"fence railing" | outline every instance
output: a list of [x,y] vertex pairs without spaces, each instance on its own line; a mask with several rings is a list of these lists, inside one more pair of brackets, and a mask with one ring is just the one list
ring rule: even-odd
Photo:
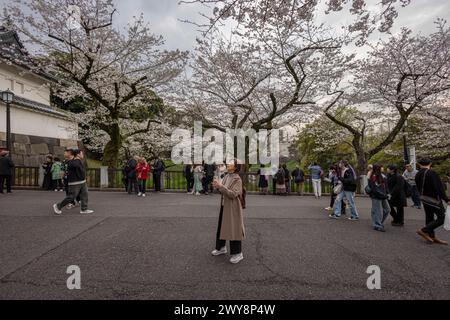
[[[99,168],[89,168],[86,172],[87,183],[90,188],[99,189],[124,189],[124,179],[122,170],[116,169],[108,169],[104,171]],[[15,187],[41,187],[43,179],[43,171],[37,167],[16,167],[14,183]],[[162,174],[162,186],[164,190],[187,191],[187,182],[182,171],[168,170]],[[259,192],[259,174],[250,172],[242,175],[244,184],[248,192]],[[310,177],[306,175],[303,187],[303,193],[313,193],[313,185]],[[330,193],[331,189],[330,183],[322,182],[322,193]],[[154,188],[154,178],[151,173],[147,182],[147,188],[151,189]],[[273,179],[269,177],[268,186],[268,192],[273,193],[274,189]],[[291,180],[290,188],[292,193],[298,193],[298,186]],[[107,177],[102,178],[102,174],[107,174]],[[108,182],[102,186],[102,181]]]

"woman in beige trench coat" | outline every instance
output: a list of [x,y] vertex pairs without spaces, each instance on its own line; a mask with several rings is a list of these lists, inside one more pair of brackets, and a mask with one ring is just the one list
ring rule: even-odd
[[233,164],[228,164],[227,169],[228,173],[222,182],[215,180],[212,185],[222,194],[221,201],[221,206],[218,226],[216,238],[216,248],[212,253],[213,256],[219,256],[227,253],[226,240],[230,241],[231,258],[230,262],[234,264],[238,263],[244,258],[242,252],[242,241],[245,237],[245,232],[243,216],[243,211],[239,197],[243,192],[242,181],[239,175],[241,166],[236,162]]

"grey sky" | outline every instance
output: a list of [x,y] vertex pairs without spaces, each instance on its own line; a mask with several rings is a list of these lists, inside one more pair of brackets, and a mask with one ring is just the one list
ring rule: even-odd
[[[180,20],[202,21],[203,18],[199,16],[198,12],[206,10],[201,6],[196,4],[184,5],[179,5],[179,0],[114,0],[118,8],[118,12],[117,21],[118,25],[125,26],[133,17],[143,13],[146,21],[150,23],[151,28],[155,34],[159,34],[163,35],[166,41],[166,48],[173,49],[192,50],[195,45],[195,39],[199,34],[196,26],[179,21]],[[415,32],[429,33],[433,31],[434,27],[433,21],[437,18],[450,18],[450,0],[412,0],[411,5],[406,8],[400,9],[399,16],[395,23],[393,32],[399,31],[401,27],[409,27]],[[334,24],[338,27],[342,24],[348,23],[352,18],[349,13],[340,12],[340,13],[327,16],[327,22]],[[381,0],[368,0],[369,6],[376,6]],[[6,2],[7,3],[14,0],[0,0],[0,10]],[[375,40],[380,36],[377,34],[371,39]]]

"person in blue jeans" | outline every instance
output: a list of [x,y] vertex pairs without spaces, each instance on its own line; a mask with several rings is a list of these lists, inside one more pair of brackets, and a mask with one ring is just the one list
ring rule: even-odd
[[354,172],[351,168],[347,160],[342,160],[339,164],[339,173],[338,177],[339,181],[343,184],[342,192],[337,196],[335,208],[333,213],[329,217],[333,219],[338,219],[341,217],[342,203],[343,198],[347,200],[351,208],[351,216],[348,220],[355,221],[359,221],[359,215],[355,203],[355,194],[357,187],[356,180],[356,176]]
[[391,209],[388,200],[388,186],[387,178],[383,175],[381,171],[382,167],[380,164],[374,164],[371,172],[368,177],[368,184],[371,191],[369,195],[372,201],[371,215],[372,217],[372,224],[375,231],[385,232],[384,223],[390,213]]
[[317,199],[321,198],[322,194],[321,180],[323,175],[323,171],[321,167],[316,163],[314,163],[314,164],[308,167],[308,169],[310,172],[314,192],[315,196]]
[[403,174],[403,177],[406,181],[411,187],[411,198],[413,202],[413,207],[417,209],[421,209],[422,205],[421,203],[420,196],[415,180],[415,178],[418,172],[413,166],[412,164],[406,164],[406,169]]

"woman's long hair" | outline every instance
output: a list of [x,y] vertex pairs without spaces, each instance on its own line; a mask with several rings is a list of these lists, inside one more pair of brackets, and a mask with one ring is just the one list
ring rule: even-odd
[[383,183],[382,172],[381,173],[382,165],[377,163],[373,165],[372,174],[371,180],[373,176],[374,178],[375,176],[375,182],[381,185]]

